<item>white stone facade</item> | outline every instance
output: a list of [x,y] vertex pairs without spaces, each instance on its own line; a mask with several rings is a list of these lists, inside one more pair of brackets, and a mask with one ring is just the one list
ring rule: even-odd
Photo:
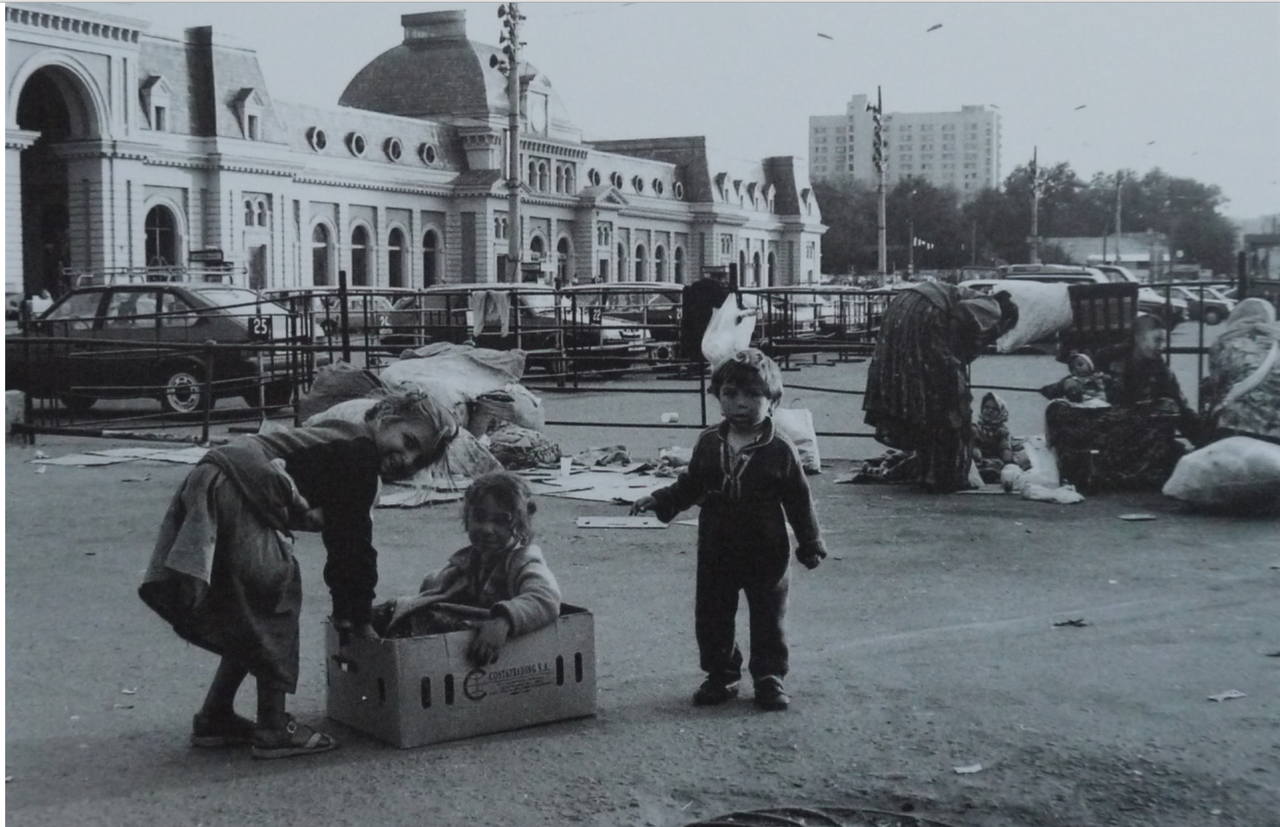
[[[789,284],[818,280],[822,218],[804,173],[789,157],[768,158],[754,165],[722,163],[708,154],[703,137],[583,143],[545,76],[532,79],[521,138],[522,228],[510,227],[504,168],[507,108],[492,79],[472,67],[497,48],[465,41],[462,11],[403,16],[416,56],[440,50],[432,89],[453,88],[471,109],[465,116],[404,116],[391,107],[351,105],[362,77],[381,70],[377,59],[352,81],[340,106],[323,109],[275,101],[264,83],[255,53],[225,41],[209,27],[187,29],[180,37],[151,33],[147,23],[56,4],[6,5],[6,287],[27,292],[65,289],[64,272],[188,263],[193,252],[217,248],[256,288],[336,284],[339,269],[355,284],[414,287],[432,283],[497,282],[511,232],[521,232],[524,261],[540,260],[544,279],[689,281],[705,267],[737,262],[745,284]],[[465,88],[466,72],[480,78],[482,89]],[[437,104],[463,112],[455,100]]]

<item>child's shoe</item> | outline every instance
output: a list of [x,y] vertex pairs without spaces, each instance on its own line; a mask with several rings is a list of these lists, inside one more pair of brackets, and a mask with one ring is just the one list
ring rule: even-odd
[[776,677],[765,677],[755,682],[755,688],[754,701],[757,707],[766,711],[783,711],[789,708],[790,698],[784,690],[782,680]]
[[695,706],[708,706],[722,704],[738,696],[739,687],[737,682],[726,684],[708,678],[694,693],[692,701]]

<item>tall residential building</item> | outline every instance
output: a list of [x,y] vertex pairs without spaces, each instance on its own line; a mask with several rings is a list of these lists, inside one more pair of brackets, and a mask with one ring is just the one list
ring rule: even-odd
[[[1001,138],[999,113],[980,105],[965,105],[959,111],[922,113],[886,113],[883,120],[886,149],[886,185],[891,188],[900,180],[910,177],[921,178],[938,187],[951,186],[966,200],[985,187],[997,187],[1001,180],[1000,157]],[[859,94],[852,97],[844,115],[809,117],[809,176],[812,180],[851,178],[874,184],[877,176],[872,157],[874,146],[872,114],[867,110],[868,96]]]

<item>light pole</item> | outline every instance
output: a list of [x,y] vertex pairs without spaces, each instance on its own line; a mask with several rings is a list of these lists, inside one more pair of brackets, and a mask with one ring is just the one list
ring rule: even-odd
[[1039,252],[1040,248],[1040,241],[1038,229],[1038,205],[1040,197],[1040,184],[1037,160],[1038,147],[1033,147],[1033,157],[1030,168],[1030,172],[1032,196],[1032,213],[1030,247],[1030,264],[1041,264]]
[[526,18],[519,13],[518,3],[513,2],[499,6],[498,15],[501,19],[504,30],[499,39],[506,58],[505,62],[493,55],[490,59],[490,66],[502,72],[506,76],[509,111],[507,143],[508,224],[507,280],[512,283],[519,282],[523,240],[520,192],[521,185],[520,166],[520,116],[521,78],[519,68],[519,48],[525,44],[519,40],[520,23]]
[[878,173],[877,194],[878,209],[877,222],[878,270],[882,285],[887,277],[886,193],[886,185],[884,149],[886,144],[882,136],[882,125],[883,111],[881,91],[878,85],[877,90],[877,101],[875,105],[868,103],[865,109],[873,113],[873,160]]

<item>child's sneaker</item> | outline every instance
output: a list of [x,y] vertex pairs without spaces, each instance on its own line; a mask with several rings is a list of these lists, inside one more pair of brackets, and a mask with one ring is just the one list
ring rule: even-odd
[[755,682],[754,702],[760,709],[768,711],[782,711],[788,709],[790,702],[790,698],[784,690],[782,680],[776,677],[767,677]]
[[738,696],[739,690],[737,681],[726,685],[708,678],[693,695],[692,701],[695,706],[708,706],[722,704]]

